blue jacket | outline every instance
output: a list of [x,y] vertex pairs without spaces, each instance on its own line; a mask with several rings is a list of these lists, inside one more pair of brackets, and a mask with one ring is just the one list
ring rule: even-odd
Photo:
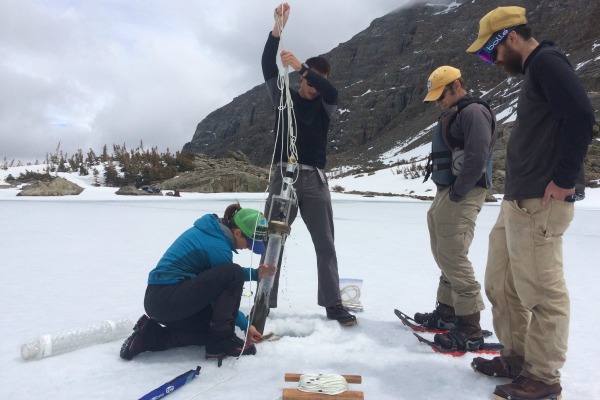
[[[214,214],[207,214],[195,221],[194,226],[183,232],[167,250],[154,269],[149,273],[148,284],[174,284],[187,279],[194,279],[204,271],[221,265],[233,263],[232,251],[237,253],[232,233],[225,225],[221,224],[218,217]],[[236,320],[236,325],[245,331],[248,325],[248,319],[239,311]],[[257,270],[248,268],[243,268],[246,281],[257,280]]]

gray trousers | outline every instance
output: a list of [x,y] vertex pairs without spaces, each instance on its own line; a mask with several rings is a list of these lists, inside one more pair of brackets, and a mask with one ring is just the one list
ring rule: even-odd
[[[297,216],[298,208],[312,239],[316,254],[318,275],[318,305],[325,307],[341,304],[337,259],[334,242],[334,233],[333,214],[330,193],[325,175],[321,173],[315,168],[309,170],[297,168],[294,177],[295,181],[294,186],[298,202],[296,206],[292,206],[288,222],[290,227]],[[269,194],[265,208],[265,216],[268,217],[271,204],[271,196],[281,194],[282,177],[278,167],[274,173],[269,186]],[[269,303],[269,308],[277,308],[278,285],[281,267],[281,257],[280,257],[277,271],[274,281]]]

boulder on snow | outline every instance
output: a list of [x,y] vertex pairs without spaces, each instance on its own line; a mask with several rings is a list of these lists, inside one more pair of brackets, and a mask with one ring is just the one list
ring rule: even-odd
[[75,195],[79,195],[84,189],[78,185],[65,179],[60,177],[56,177],[49,182],[38,181],[28,185],[24,186],[17,196],[56,196]]
[[212,193],[251,192],[263,192],[268,186],[269,170],[251,164],[248,157],[240,151],[229,152],[229,157],[224,159],[214,159],[202,154],[196,154],[194,161],[194,170],[185,172],[160,184],[160,188],[164,190],[178,190],[182,192]]
[[115,193],[115,194],[120,195],[143,196],[152,195],[157,195],[162,196],[162,193],[159,191],[153,191],[143,190],[139,189],[134,186],[123,186],[118,189]]

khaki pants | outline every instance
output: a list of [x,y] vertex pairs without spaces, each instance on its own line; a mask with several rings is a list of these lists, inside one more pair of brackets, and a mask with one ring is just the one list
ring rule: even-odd
[[560,381],[559,369],[563,366],[567,349],[570,309],[569,297],[563,274],[562,249],[562,236],[568,227],[574,215],[573,203],[552,200],[544,207],[540,198],[515,201],[503,201],[498,219],[489,236],[489,249],[485,280],[485,291],[492,305],[494,329],[501,343],[505,346],[502,355],[508,358],[518,357],[524,358],[523,375],[551,385]]
[[481,286],[476,280],[472,265],[467,256],[469,248],[473,239],[476,219],[485,199],[486,192],[485,188],[477,187],[472,190],[459,202],[454,202],[449,199],[449,187],[438,191],[427,214],[427,218],[432,254],[441,272],[437,295],[437,301],[455,308],[456,315],[461,316],[473,314],[484,309],[484,304],[480,292]]

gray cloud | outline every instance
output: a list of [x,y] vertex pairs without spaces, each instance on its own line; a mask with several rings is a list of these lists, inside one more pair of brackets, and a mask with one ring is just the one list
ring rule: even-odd
[[[0,156],[25,162],[43,158],[61,142],[61,149],[70,154],[79,149],[100,151],[103,145],[126,144],[128,148],[136,147],[142,139],[146,148],[156,146],[161,150],[178,151],[193,135],[196,125],[209,113],[262,82],[260,55],[268,33],[273,25],[273,11],[277,2],[238,0],[219,2],[212,1],[108,0],[89,2],[62,0],[44,2],[37,0],[1,0],[0,6]],[[366,28],[372,20],[394,10],[403,4],[405,0],[303,0],[298,2],[291,1],[291,15],[283,39],[285,47],[293,51],[301,59],[326,52]]]

